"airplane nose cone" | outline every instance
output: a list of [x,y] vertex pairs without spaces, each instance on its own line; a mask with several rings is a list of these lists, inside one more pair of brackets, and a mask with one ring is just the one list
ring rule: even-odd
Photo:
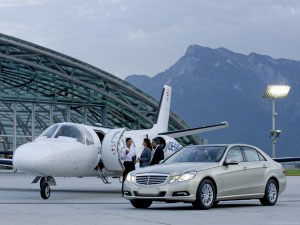
[[19,147],[15,152],[13,158],[13,164],[15,169],[22,172],[34,174],[46,174],[47,170],[51,170],[52,166],[53,159],[53,155],[51,150],[46,148],[41,148],[41,146],[38,146],[34,143],[30,143]]

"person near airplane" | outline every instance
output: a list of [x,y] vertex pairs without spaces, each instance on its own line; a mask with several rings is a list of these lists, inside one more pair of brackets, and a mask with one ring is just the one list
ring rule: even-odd
[[138,159],[139,164],[140,162],[140,166],[141,168],[144,167],[149,166],[150,164],[152,153],[152,147],[150,139],[146,138],[145,138],[143,142],[144,149],[140,157]]
[[153,165],[160,164],[158,163],[162,160],[164,160],[164,152],[160,145],[160,142],[158,138],[154,138],[152,141],[152,145],[154,149],[154,153],[152,159],[150,163],[150,165]]
[[128,137],[127,139],[126,137],[126,145],[121,149],[120,156],[121,160],[125,161],[123,163],[125,169],[123,173],[122,192],[123,195],[123,185],[125,180],[128,173],[134,170],[135,170],[136,156],[136,149],[133,144],[132,138]]

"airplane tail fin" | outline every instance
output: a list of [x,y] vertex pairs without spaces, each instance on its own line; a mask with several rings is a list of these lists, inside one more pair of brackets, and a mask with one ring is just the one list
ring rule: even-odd
[[155,123],[152,129],[154,131],[158,133],[165,132],[169,131],[168,130],[168,125],[170,112],[171,94],[171,87],[167,85],[164,85],[164,88],[161,97],[158,111]]
[[171,95],[171,87],[167,85],[164,85],[164,88],[161,97],[158,111],[156,120],[151,131],[156,134],[161,135],[166,135],[175,138],[202,133],[203,133],[220,129],[228,127],[228,122],[222,122],[218,124],[207,126],[182,130],[180,130],[168,132],[168,127],[170,111]]

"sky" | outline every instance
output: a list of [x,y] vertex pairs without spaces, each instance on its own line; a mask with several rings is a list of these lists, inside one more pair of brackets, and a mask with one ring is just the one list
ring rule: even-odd
[[55,50],[73,57],[100,68],[121,78],[134,74],[140,74],[152,76],[167,69],[183,56],[188,46],[192,44],[215,48],[224,47],[236,52],[247,54],[254,52],[269,55],[275,58],[286,58],[300,60],[300,0],[125,0],[0,0],[0,32],[9,35]]

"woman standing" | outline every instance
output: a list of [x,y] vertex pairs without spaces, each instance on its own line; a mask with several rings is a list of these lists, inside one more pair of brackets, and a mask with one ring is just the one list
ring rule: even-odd
[[139,159],[137,160],[140,162],[140,166],[141,168],[144,167],[151,165],[150,164],[151,159],[152,155],[152,148],[150,140],[151,139],[145,138],[143,143],[144,147],[144,149]]

